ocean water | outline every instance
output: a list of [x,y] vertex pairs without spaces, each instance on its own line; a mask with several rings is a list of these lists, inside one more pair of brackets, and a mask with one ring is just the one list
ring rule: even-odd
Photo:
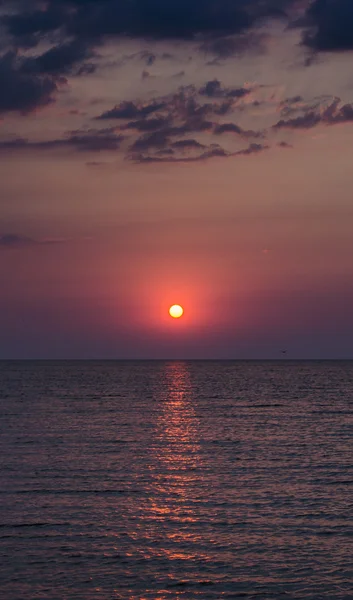
[[7,600],[45,599],[206,600],[225,598],[319,600],[353,600],[353,362],[273,362],[0,362],[0,402],[1,420],[0,471],[0,597]]

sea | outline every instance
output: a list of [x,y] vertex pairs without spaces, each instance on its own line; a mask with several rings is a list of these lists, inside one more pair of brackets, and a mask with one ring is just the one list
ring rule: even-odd
[[276,361],[46,361],[0,362],[0,597],[5,600],[118,600],[220,600],[224,599],[269,600],[353,600],[353,361],[302,362],[286,360]]

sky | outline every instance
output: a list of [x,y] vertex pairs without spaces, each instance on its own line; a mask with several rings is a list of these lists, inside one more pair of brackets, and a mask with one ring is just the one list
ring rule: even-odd
[[[0,13],[0,359],[135,358],[297,359],[353,358],[353,2],[349,0],[33,0],[1,0]],[[185,315],[176,321],[167,315],[170,304],[182,304]]]

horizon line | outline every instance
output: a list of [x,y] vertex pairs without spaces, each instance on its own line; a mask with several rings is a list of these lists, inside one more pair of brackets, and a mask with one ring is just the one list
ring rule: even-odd
[[289,357],[267,358],[184,358],[180,357],[176,358],[49,358],[32,358],[26,357],[28,358],[0,358],[0,363],[3,362],[178,362],[182,361],[187,362],[353,362],[353,357],[319,358],[294,358]]

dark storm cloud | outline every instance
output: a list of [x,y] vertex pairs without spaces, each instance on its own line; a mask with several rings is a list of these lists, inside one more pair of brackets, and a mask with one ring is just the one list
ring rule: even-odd
[[[65,74],[70,72],[74,64],[75,64],[84,60],[92,54],[86,44],[76,40],[71,42],[58,45],[53,47],[44,53],[38,56],[26,59],[23,64],[23,70],[28,72],[52,74],[52,75]],[[82,67],[81,74],[86,74],[87,70]],[[92,70],[92,65],[89,70]]]
[[23,71],[22,64],[13,53],[8,53],[0,57],[0,113],[15,111],[23,113],[28,113],[53,101],[53,94],[57,89],[57,85],[54,79],[48,76],[41,76]]
[[[10,14],[2,17],[2,21],[12,36],[17,39],[18,43],[24,42],[24,45],[27,45],[27,41],[31,41],[33,45],[37,42],[36,35],[45,34],[56,30],[64,25],[68,16],[64,1],[61,5],[57,2],[51,2],[45,7],[38,2],[32,2],[32,6],[39,6],[32,10],[24,9],[16,14]],[[11,9],[11,2],[6,5]]]
[[[284,16],[286,9],[294,0],[113,0],[50,0],[46,3],[34,0],[29,8],[23,3],[19,4],[20,10],[14,15],[12,11],[2,19],[12,36],[20,41],[46,34],[59,30],[65,35],[71,35],[95,42],[106,36],[118,36],[127,35],[131,37],[163,39],[189,39],[198,34],[219,36],[242,33],[250,28],[258,18]],[[7,6],[15,6],[8,1]]]
[[221,59],[225,59],[248,52],[264,52],[266,48],[265,47],[266,37],[264,34],[253,31],[244,33],[233,36],[213,36],[203,42],[200,46],[200,50],[208,54],[215,55],[216,59],[209,64],[217,64],[217,60]]
[[304,34],[303,39],[304,43],[315,50],[322,51],[347,50],[353,49],[353,4],[352,0],[314,0],[308,9],[305,21],[310,27]]
[[7,17],[6,22],[12,35],[21,36],[50,31],[64,27],[77,35],[96,38],[106,35],[127,35],[135,37],[176,38],[189,38],[198,33],[217,32],[223,33],[238,32],[250,26],[254,18],[245,10],[244,1],[238,0],[231,2],[227,0],[170,0],[166,2],[162,0],[50,0],[46,10],[38,9]]

